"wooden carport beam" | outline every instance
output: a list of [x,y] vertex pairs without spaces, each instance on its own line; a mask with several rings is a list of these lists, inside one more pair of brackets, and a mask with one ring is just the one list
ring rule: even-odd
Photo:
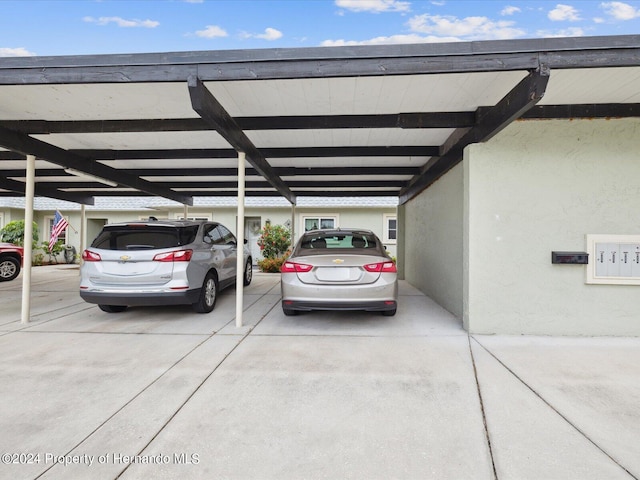
[[274,170],[264,157],[224,108],[211,93],[197,76],[189,76],[188,81],[188,87],[193,109],[224,138],[236,151],[245,153],[247,161],[283,196],[294,205],[296,201],[296,197]]
[[22,133],[13,131],[0,126],[0,145],[9,150],[26,155],[34,155],[49,162],[66,168],[70,168],[96,176],[114,181],[120,184],[154,195],[170,199],[183,204],[193,205],[193,197],[186,196],[164,187],[160,187],[138,177],[99,163],[89,158],[84,157],[31,137]]
[[476,125],[468,129],[456,130],[451,136],[453,141],[447,141],[443,147],[443,151],[440,157],[431,159],[422,173],[410,180],[409,185],[399,193],[399,203],[403,204],[415,197],[462,160],[464,148],[470,144],[487,141],[538,103],[544,95],[550,74],[548,68],[542,66],[531,72],[503,98],[493,107],[489,108],[478,120]]
[[[94,200],[93,196],[83,196],[76,194],[72,194],[44,185],[36,183],[35,186],[35,195],[40,196],[73,202],[88,205],[94,205]],[[0,188],[25,195],[26,193],[26,183],[21,182],[7,178],[0,178]]]

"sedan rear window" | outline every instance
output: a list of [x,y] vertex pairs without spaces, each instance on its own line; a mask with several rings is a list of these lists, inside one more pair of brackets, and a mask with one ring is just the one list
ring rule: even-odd
[[198,226],[191,226],[178,228],[141,226],[130,226],[106,227],[94,241],[91,246],[94,248],[109,250],[134,250],[157,249],[172,248],[191,243],[195,240]]
[[333,249],[377,249],[377,244],[376,237],[370,234],[362,233],[327,234],[320,232],[314,234],[304,236],[299,247],[304,250]]

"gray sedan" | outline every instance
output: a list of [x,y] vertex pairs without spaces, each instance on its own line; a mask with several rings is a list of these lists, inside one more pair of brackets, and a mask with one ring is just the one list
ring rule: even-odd
[[396,315],[398,290],[396,265],[388,255],[381,242],[372,231],[359,229],[339,229],[335,230],[318,230],[307,232],[299,239],[291,255],[281,268],[282,309],[285,315],[295,315],[300,311],[323,310],[356,310],[379,311],[388,316]]

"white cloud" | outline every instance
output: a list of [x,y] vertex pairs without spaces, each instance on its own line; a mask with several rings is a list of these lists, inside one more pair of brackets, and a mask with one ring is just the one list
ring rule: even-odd
[[503,16],[510,16],[516,13],[520,13],[521,11],[522,10],[518,7],[514,6],[507,6],[499,13]]
[[540,38],[577,37],[584,36],[585,32],[582,28],[576,27],[570,27],[572,28],[563,29],[555,31],[543,30],[538,30],[535,35]]
[[278,39],[282,37],[284,35],[279,30],[272,28],[266,28],[264,33],[255,35],[255,38],[263,39],[269,41],[273,41]]
[[453,16],[445,16],[424,14],[412,18],[408,23],[410,29],[414,32],[439,36],[450,37],[458,37],[467,40],[510,39],[522,36],[526,33],[525,31],[514,27],[514,22],[510,21],[493,21],[486,17],[468,17],[460,19]]
[[362,41],[332,40],[326,40],[321,43],[321,46],[343,46],[366,45],[401,44],[433,43],[452,42],[460,41],[460,39],[455,37],[422,36],[417,34],[409,34],[407,35],[400,35],[376,37],[371,39]]
[[203,30],[199,30],[195,32],[195,35],[202,38],[214,38],[227,37],[228,35],[226,31],[218,26],[214,25],[209,25]]
[[640,10],[626,3],[614,1],[615,2],[604,2],[599,5],[606,13],[612,17],[617,20],[631,20],[640,17]]
[[260,34],[256,34],[243,31],[238,34],[241,39],[253,39],[251,38],[261,39],[269,41],[273,41],[279,39],[284,35],[279,30],[272,28],[266,28],[264,33]]
[[410,2],[395,0],[335,0],[335,5],[344,9],[356,12],[370,12],[374,13],[387,12],[406,12],[410,11]]
[[131,20],[127,20],[120,17],[101,17],[97,18],[91,17],[84,17],[83,21],[90,23],[95,23],[99,25],[106,25],[111,23],[115,23],[118,27],[129,28],[133,27],[154,28],[160,25],[159,21],[147,20],[136,20],[138,19]]
[[562,4],[557,4],[555,9],[551,10],[548,14],[548,18],[553,21],[577,21],[581,20],[579,15],[578,10],[571,6]]
[[35,54],[22,47],[14,48],[4,48],[0,47],[0,57],[16,57],[31,56],[35,56]]

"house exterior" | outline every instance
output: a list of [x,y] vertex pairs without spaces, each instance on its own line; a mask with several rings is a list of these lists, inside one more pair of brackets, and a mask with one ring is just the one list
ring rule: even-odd
[[[381,236],[398,261],[399,276],[458,317],[466,330],[475,334],[599,335],[640,336],[640,218],[640,34],[608,37],[574,37],[429,44],[151,54],[3,60],[0,90],[3,106],[0,121],[0,194],[19,198],[29,192],[73,202],[55,204],[38,197],[35,218],[46,241],[55,209],[70,219],[64,243],[81,247],[80,231],[90,240],[106,222],[144,218],[212,217],[235,230],[235,199],[206,198],[207,194],[234,197],[241,178],[247,196],[245,231],[253,246],[261,226],[268,223],[290,225],[296,237],[307,228],[338,226],[369,227]],[[0,226],[25,215],[22,200],[5,198],[0,201]],[[102,195],[134,195],[139,192],[150,197],[98,197]],[[267,192],[288,200],[260,197]],[[382,202],[378,195],[390,195],[389,205]]]
[[[407,280],[462,320],[466,331],[479,334],[602,335],[636,336],[640,335],[640,161],[640,117],[603,119],[529,120],[515,122],[487,142],[470,145],[465,149],[463,161],[414,199],[399,207],[399,263]],[[587,263],[553,263],[552,252],[583,252],[589,255]]]
[[[383,242],[390,255],[396,256],[397,222],[397,199],[390,197],[344,198],[300,198],[294,210],[287,200],[277,197],[247,197],[245,201],[245,237],[251,246],[254,262],[262,257],[257,243],[261,230],[266,224],[283,225],[294,230],[294,241],[305,231],[315,228],[355,227],[369,229],[375,232]],[[152,216],[158,219],[179,219],[185,217],[185,207],[176,202],[158,197],[96,197],[95,205],[85,207],[87,244],[91,242],[106,223],[146,219]],[[59,238],[66,245],[73,247],[77,253],[81,252],[81,207],[77,204],[37,196],[34,203],[34,221],[38,224],[39,243],[49,240],[56,209],[68,220],[69,226]],[[226,197],[196,197],[194,205],[187,208],[187,218],[214,220],[223,224],[236,234],[237,199]],[[16,197],[0,197],[0,228],[12,221],[24,219],[24,199]]]

